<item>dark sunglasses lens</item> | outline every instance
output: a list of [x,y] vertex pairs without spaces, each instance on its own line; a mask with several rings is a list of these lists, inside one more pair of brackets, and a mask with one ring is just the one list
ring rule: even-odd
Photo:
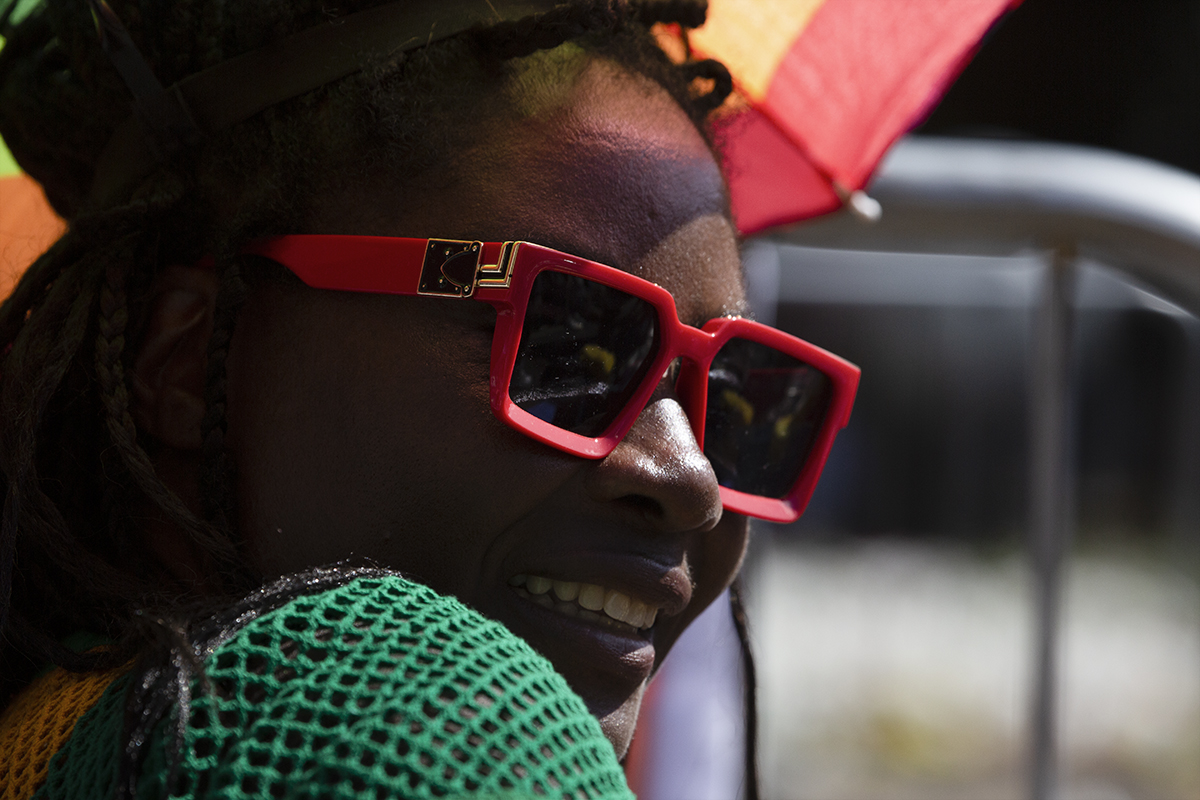
[[797,479],[824,420],[831,397],[831,381],[817,369],[771,347],[744,339],[733,338],[716,354],[709,371],[705,428],[705,450],[721,485],[754,495],[777,498],[785,496]]
[[548,270],[540,273],[533,282],[509,390],[510,399],[519,407],[542,420],[579,435],[592,437],[602,435],[629,401],[651,365],[660,335],[656,308],[641,298],[578,276]]

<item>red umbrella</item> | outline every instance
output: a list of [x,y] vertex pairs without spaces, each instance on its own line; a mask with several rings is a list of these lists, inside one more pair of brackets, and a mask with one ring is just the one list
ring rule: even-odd
[[848,203],[863,216],[878,215],[878,206],[860,192],[886,151],[896,139],[924,117],[975,52],[979,42],[1000,15],[1019,4],[1021,0],[710,0],[707,25],[691,34],[693,50],[726,63],[734,77],[739,103],[721,122],[724,156],[736,221],[744,234],[833,211]]

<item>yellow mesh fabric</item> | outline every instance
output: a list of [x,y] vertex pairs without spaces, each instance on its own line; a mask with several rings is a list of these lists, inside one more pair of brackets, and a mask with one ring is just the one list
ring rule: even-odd
[[51,759],[70,737],[78,720],[94,705],[109,685],[128,669],[123,667],[112,671],[80,674],[57,669],[39,678],[13,700],[0,717],[0,800],[28,800],[46,779]]

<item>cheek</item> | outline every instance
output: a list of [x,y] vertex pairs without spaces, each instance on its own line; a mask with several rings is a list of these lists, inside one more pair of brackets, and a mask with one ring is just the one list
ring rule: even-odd
[[498,532],[534,505],[547,482],[542,461],[527,441],[494,418],[488,404],[488,336],[452,322],[431,320],[426,299],[410,303],[381,302],[397,298],[370,298],[358,303],[336,296],[328,304],[287,306],[286,302],[239,327],[229,363],[229,447],[236,463],[239,527],[263,573],[270,575],[348,559],[366,558],[404,571],[448,592],[472,581]]
[[696,611],[696,616],[730,585],[740,569],[746,552],[749,535],[749,518],[725,511],[719,524],[704,536],[702,543],[691,560],[692,574],[696,589],[695,597],[703,603]]
[[688,552],[688,562],[694,585],[693,597],[688,607],[686,617],[674,628],[655,638],[657,666],[661,664],[667,653],[684,630],[730,585],[740,569],[745,555],[749,536],[749,519],[741,515],[725,512],[717,526],[702,537]]

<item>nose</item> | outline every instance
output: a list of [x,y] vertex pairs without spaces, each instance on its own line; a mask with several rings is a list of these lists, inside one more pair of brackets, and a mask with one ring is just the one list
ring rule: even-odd
[[697,443],[686,415],[678,401],[668,396],[657,395],[651,399],[625,437],[610,454],[589,471],[587,487],[591,498],[604,502],[616,503],[641,514],[655,529],[669,532],[710,530],[720,521],[722,505],[716,474]]

